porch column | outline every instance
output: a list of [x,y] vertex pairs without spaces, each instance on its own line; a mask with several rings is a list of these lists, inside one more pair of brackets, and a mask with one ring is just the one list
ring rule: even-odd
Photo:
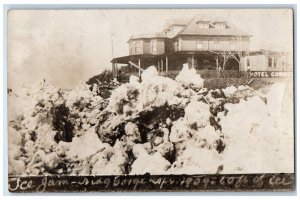
[[157,68],[160,72],[160,61],[158,59],[158,63]]
[[161,59],[161,70],[163,73],[163,59]]
[[166,65],[165,63],[166,67],[166,71],[168,74],[168,57],[166,55]]
[[194,63],[194,55],[192,55],[192,68],[195,68]]
[[114,73],[114,77],[115,79],[118,75],[117,62],[114,62],[113,65]]
[[139,58],[138,62],[139,70],[139,78],[141,75],[141,69],[140,71],[141,67],[141,62]]
[[216,57],[216,70],[218,70],[219,64],[218,57]]

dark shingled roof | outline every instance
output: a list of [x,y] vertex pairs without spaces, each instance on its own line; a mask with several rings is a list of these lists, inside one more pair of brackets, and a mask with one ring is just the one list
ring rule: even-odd
[[[173,19],[168,22],[165,26],[165,30],[166,29],[173,25],[180,25],[185,26],[178,34],[173,37],[176,37],[180,35],[191,35],[222,36],[246,36],[250,37],[251,35],[248,34],[222,18],[213,18],[205,16],[197,16],[193,18],[188,20],[189,19]],[[167,38],[166,34],[163,32],[157,32],[159,33],[149,34],[144,34],[134,35],[129,38],[129,40],[140,39],[162,38]],[[202,21],[203,22],[209,23],[210,28],[208,29],[200,29],[198,23]],[[226,27],[225,29],[216,29],[215,26],[216,23],[225,23]]]
[[[174,37],[181,35],[201,35],[228,36],[252,36],[247,33],[241,30],[232,24],[223,19],[210,19],[206,17],[195,17]],[[211,28],[207,29],[200,29],[198,23],[202,21],[205,22],[209,22]],[[226,27],[225,29],[218,29],[214,28],[214,24],[219,22],[221,22],[225,23]]]

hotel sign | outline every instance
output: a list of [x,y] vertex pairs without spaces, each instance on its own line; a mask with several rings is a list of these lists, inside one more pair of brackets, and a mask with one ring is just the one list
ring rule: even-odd
[[250,74],[251,77],[256,78],[254,77],[259,78],[284,78],[293,77],[293,72],[287,71],[251,71]]

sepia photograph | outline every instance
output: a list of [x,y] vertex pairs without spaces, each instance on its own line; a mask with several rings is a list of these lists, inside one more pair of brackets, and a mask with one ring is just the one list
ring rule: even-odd
[[7,58],[8,178],[8,188],[10,192],[135,192],[220,191],[295,191],[294,83],[294,10],[289,8],[197,9],[145,9],[77,9],[9,10],[7,16]]

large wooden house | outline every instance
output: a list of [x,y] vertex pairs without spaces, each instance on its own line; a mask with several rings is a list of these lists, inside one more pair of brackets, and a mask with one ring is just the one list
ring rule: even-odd
[[249,55],[249,49],[250,35],[225,20],[221,19],[212,20],[205,17],[194,17],[193,19],[187,20],[178,19],[172,20],[166,24],[164,30],[161,32],[153,34],[135,35],[129,38],[129,55],[112,59],[112,66],[114,77],[124,76],[125,77],[134,74],[140,74],[142,70],[150,66],[156,66],[161,75],[174,76],[179,73],[184,63],[188,63],[190,67],[194,67],[199,72],[207,70],[214,70],[218,69],[235,71],[244,70],[249,64],[250,60],[245,58]]

